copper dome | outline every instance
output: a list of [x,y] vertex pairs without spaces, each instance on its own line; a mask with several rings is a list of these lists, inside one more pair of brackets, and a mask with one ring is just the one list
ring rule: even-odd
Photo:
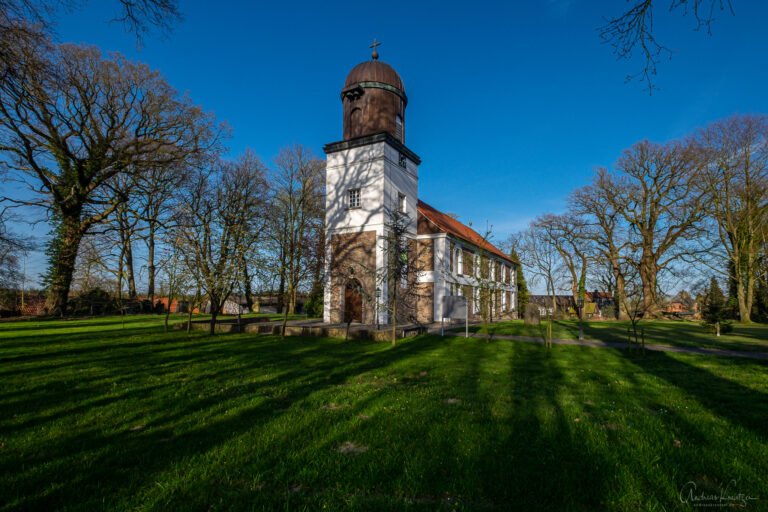
[[364,82],[377,82],[386,84],[396,88],[403,92],[405,91],[402,80],[393,67],[383,62],[376,60],[372,60],[363,62],[357,65],[349,72],[344,85],[345,90],[353,85]]

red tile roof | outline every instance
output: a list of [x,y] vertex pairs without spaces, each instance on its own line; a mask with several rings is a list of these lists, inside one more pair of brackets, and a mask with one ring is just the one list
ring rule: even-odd
[[418,214],[422,215],[436,227],[439,231],[447,233],[468,242],[509,262],[517,263],[502,251],[487,241],[479,234],[471,228],[467,226],[450,216],[419,200],[417,206]]

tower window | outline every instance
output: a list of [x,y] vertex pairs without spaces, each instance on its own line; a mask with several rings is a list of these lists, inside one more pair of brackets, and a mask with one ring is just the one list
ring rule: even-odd
[[399,156],[399,166],[403,168],[406,168],[407,166],[407,160],[406,156],[402,153],[400,153]]
[[407,213],[407,205],[406,198],[405,194],[398,192],[398,198],[397,207],[399,212],[403,213]]
[[402,119],[400,115],[397,115],[395,121],[395,137],[398,141],[403,142],[403,123]]
[[348,208],[352,209],[355,208],[360,208],[361,204],[361,189],[357,188],[355,189],[350,189],[348,192]]

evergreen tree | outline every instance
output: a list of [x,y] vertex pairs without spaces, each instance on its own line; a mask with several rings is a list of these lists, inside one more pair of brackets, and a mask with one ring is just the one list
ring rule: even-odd
[[726,317],[726,310],[727,312],[725,297],[719,285],[714,277],[712,277],[705,296],[705,301],[702,310],[702,315],[706,324],[712,326],[717,336],[719,336],[724,325],[723,321]]
[[517,298],[517,307],[518,315],[524,314],[527,305],[529,301],[529,293],[526,281],[523,273],[522,266],[519,264],[520,260],[516,250],[513,248],[510,252],[511,259],[518,263],[516,270]]

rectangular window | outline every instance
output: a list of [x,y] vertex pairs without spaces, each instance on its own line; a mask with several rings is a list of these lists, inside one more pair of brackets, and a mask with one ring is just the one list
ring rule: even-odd
[[357,188],[355,189],[350,189],[348,192],[348,208],[352,209],[355,208],[360,208],[361,204],[361,189]]
[[407,158],[404,154],[400,153],[399,156],[399,166],[403,168],[407,168]]
[[403,213],[407,213],[407,211],[406,196],[403,194],[398,192],[398,196],[397,207],[399,212]]

